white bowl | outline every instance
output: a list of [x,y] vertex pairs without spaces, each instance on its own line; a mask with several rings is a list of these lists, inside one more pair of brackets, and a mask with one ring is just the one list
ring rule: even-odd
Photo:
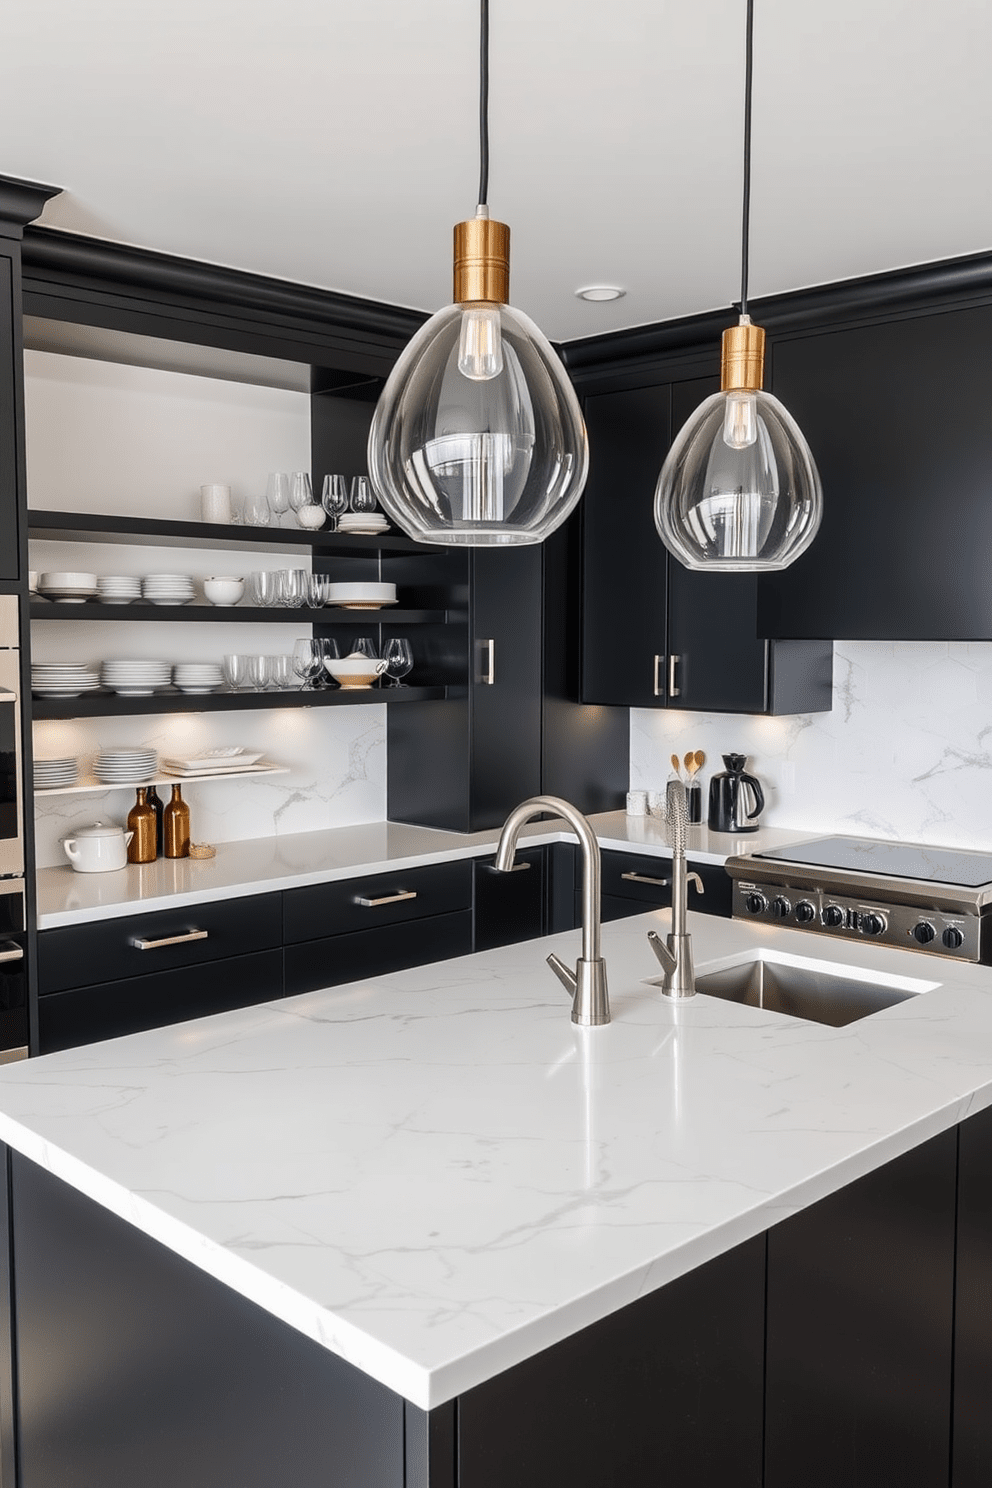
[[97,589],[98,576],[93,573],[52,573],[40,574],[39,584],[40,588],[47,588],[73,590],[90,589]]
[[355,658],[335,659],[325,658],[324,666],[330,674],[344,689],[353,688],[369,688],[386,670],[386,662],[365,657]]
[[218,606],[231,606],[237,604],[244,595],[245,583],[243,578],[225,577],[209,577],[204,580],[203,586],[205,598],[212,604]]

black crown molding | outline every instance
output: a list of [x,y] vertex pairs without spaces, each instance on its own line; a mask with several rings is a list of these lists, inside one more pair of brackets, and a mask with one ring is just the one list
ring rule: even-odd
[[242,314],[247,307],[262,316],[325,326],[374,339],[378,344],[396,348],[404,345],[428,318],[427,313],[242,271],[35,225],[25,230],[22,255],[24,275],[37,283],[47,281],[84,290],[134,294],[139,297],[172,295],[176,300],[237,309]]
[[0,230],[7,236],[20,237],[25,227],[40,215],[49,199],[61,193],[62,188],[10,176],[0,175]]
[[[933,308],[952,302],[964,303],[992,298],[992,253],[986,252],[819,286],[750,301],[751,318],[773,337],[825,330],[829,325],[877,316]],[[733,320],[737,307],[729,306],[725,309],[567,342],[561,348],[563,360],[573,379],[580,381],[630,369],[631,363],[644,363],[710,349],[717,366],[721,333]]]

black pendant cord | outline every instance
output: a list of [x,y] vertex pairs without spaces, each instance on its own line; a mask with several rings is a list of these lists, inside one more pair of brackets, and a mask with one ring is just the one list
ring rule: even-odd
[[489,162],[489,0],[480,0],[480,178],[478,204],[485,206],[488,200]]
[[743,178],[742,227],[742,262],[740,312],[743,317],[748,313],[749,230],[751,160],[751,121],[752,99],[753,47],[753,0],[747,0],[746,16],[745,71]]

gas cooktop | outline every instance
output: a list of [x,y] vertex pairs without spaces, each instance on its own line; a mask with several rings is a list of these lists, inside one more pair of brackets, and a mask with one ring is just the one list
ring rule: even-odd
[[988,964],[992,957],[992,853],[845,836],[831,836],[808,840],[785,849],[728,859],[726,869],[734,880],[733,914],[739,918],[775,921],[814,932],[855,939],[870,939],[892,945]]

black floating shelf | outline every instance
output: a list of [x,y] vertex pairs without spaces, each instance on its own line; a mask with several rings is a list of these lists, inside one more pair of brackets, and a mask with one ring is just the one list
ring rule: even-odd
[[342,556],[375,555],[381,552],[414,553],[433,550],[400,534],[366,536],[327,532],[308,533],[299,529],[242,526],[52,511],[30,510],[28,514],[29,537],[56,541],[84,541],[116,544],[244,550],[254,548],[273,551],[290,550]]
[[32,715],[35,720],[133,716],[182,712],[245,711],[292,707],[352,706],[383,702],[393,705],[445,699],[448,690],[444,687],[390,686],[375,686],[369,689],[333,689],[314,691],[295,690],[277,693],[226,692],[205,694],[182,694],[170,689],[147,697],[126,698],[111,694],[99,693],[77,698],[33,698]]
[[308,607],[297,608],[199,605],[179,605],[161,606],[150,604],[109,605],[97,602],[76,604],[34,600],[30,604],[30,619],[59,622],[86,621],[246,623],[293,623],[297,625],[356,625],[445,623],[449,615],[442,609],[424,609],[387,606],[374,610],[349,610],[331,606],[316,609]]

